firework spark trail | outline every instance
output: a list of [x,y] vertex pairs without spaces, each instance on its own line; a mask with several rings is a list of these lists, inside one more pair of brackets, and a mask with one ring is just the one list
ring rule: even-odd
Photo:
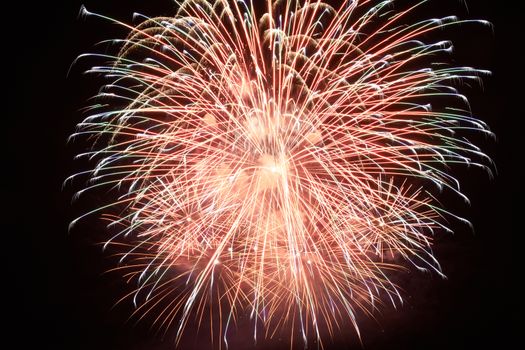
[[[185,0],[174,17],[145,18],[135,27],[82,9],[84,13],[119,23],[131,32],[125,40],[113,40],[120,48],[116,55],[90,54],[110,62],[89,70],[110,79],[74,136],[88,136],[94,148],[80,155],[97,161],[95,168],[82,174],[90,176],[91,183],[77,194],[101,188],[116,188],[120,198],[85,215],[103,212],[114,235],[107,243],[130,249],[121,258],[126,277],[139,283],[132,296],[139,314],[156,313],[155,324],[168,330],[176,321],[178,340],[191,316],[200,321],[209,304],[219,314],[219,335],[227,345],[226,334],[239,315],[249,313],[254,324],[254,339],[262,328],[266,338],[287,325],[299,325],[305,344],[310,331],[321,342],[321,328],[332,332],[348,319],[359,332],[355,317],[357,309],[371,314],[383,299],[395,304],[402,301],[397,287],[388,279],[388,270],[399,269],[406,263],[443,274],[430,249],[434,230],[450,230],[444,225],[445,217],[457,217],[440,207],[432,192],[446,188],[465,198],[455,178],[446,172],[450,164],[463,164],[485,168],[489,160],[478,148],[458,135],[471,130],[491,135],[486,125],[470,116],[466,99],[454,87],[459,82],[478,81],[486,71],[444,64],[453,45],[446,41],[427,44],[421,41],[428,33],[460,23],[485,21],[460,21],[453,16],[407,24],[402,20],[426,1],[396,14],[390,1],[347,1],[339,8],[314,0],[267,1],[261,17],[251,1]],[[435,108],[429,103],[443,104],[448,106]],[[120,215],[110,214],[116,207]]]

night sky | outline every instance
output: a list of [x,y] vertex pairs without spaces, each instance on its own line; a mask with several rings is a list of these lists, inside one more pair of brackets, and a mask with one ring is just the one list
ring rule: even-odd
[[[93,206],[96,200],[89,197],[77,204],[70,205],[74,187],[61,188],[64,179],[86,165],[72,160],[80,145],[65,142],[83,116],[79,110],[87,104],[86,100],[97,92],[101,80],[81,73],[89,67],[89,60],[74,66],[67,76],[70,65],[78,55],[87,52],[104,52],[104,46],[94,47],[95,43],[105,39],[123,37],[126,33],[120,27],[92,18],[79,18],[78,13],[82,4],[92,11],[131,23],[133,11],[152,16],[174,14],[175,4],[169,0],[142,1],[136,0],[69,0],[61,2],[17,3],[18,9],[4,11],[3,71],[9,75],[3,86],[8,92],[3,104],[9,108],[3,115],[4,139],[7,135],[7,159],[3,157],[2,168],[9,178],[3,182],[9,196],[3,204],[8,210],[3,216],[8,227],[3,230],[5,258],[2,285],[8,296],[2,298],[8,339],[15,339],[13,349],[53,349],[104,350],[173,349],[173,336],[169,333],[164,339],[145,323],[126,322],[132,308],[129,301],[112,309],[115,301],[131,288],[115,274],[105,273],[115,262],[96,245],[104,238],[103,226],[95,220],[87,221],[68,234],[67,226],[70,221]],[[471,220],[475,230],[452,221],[455,235],[439,234],[433,249],[448,279],[444,280],[434,274],[413,273],[400,277],[406,303],[396,311],[388,307],[375,320],[359,317],[365,350],[510,348],[516,334],[516,317],[522,301],[514,282],[522,276],[517,267],[519,219],[517,198],[523,176],[517,169],[518,151],[522,149],[518,121],[521,116],[523,63],[518,52],[524,45],[519,10],[513,9],[504,1],[468,0],[468,11],[460,0],[438,0],[420,16],[427,17],[445,14],[456,14],[463,18],[479,18],[491,21],[495,25],[494,35],[487,27],[468,25],[446,33],[443,38],[453,40],[456,48],[453,58],[459,66],[466,65],[493,71],[494,75],[485,79],[483,89],[466,87],[463,91],[469,98],[475,115],[488,123],[499,138],[495,141],[475,135],[472,140],[494,159],[498,173],[493,181],[483,171],[464,169],[455,171],[472,203],[466,207],[456,198],[444,198],[448,208]],[[288,349],[287,342],[277,340],[254,347],[246,327],[231,349]],[[327,349],[361,349],[353,331],[349,330],[326,345]],[[182,349],[207,349],[206,333],[183,341]]]

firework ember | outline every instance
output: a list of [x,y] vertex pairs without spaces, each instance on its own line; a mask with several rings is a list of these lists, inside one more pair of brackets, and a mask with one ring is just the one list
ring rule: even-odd
[[138,286],[131,296],[138,315],[153,314],[156,327],[175,329],[179,341],[189,320],[218,319],[218,335],[227,345],[228,333],[240,315],[252,317],[254,338],[268,338],[288,327],[306,341],[310,335],[321,342],[324,332],[333,333],[345,322],[351,322],[358,334],[357,313],[371,314],[381,303],[401,304],[402,298],[397,287],[389,278],[390,271],[413,267],[443,275],[430,249],[435,231],[451,231],[445,226],[447,217],[465,221],[444,209],[435,198],[444,190],[460,194],[458,182],[449,172],[449,165],[461,164],[486,168],[489,159],[463,136],[469,131],[491,134],[485,124],[470,115],[467,99],[455,89],[462,84],[479,81],[485,71],[449,65],[452,44],[448,41],[428,42],[431,33],[461,23],[485,21],[461,21],[454,17],[437,18],[407,24],[405,19],[427,1],[400,10],[390,1],[360,0],[342,1],[338,8],[318,0],[268,0],[255,5],[253,1],[185,0],[173,17],[142,18],[136,27],[82,9],[84,14],[112,20],[130,31],[126,39],[111,41],[119,50],[114,54],[89,54],[106,62],[89,70],[109,79],[73,137],[84,136],[93,148],[79,156],[95,161],[88,186],[78,193],[104,188],[115,198],[85,215],[97,214],[109,221],[107,244],[123,249],[119,270]]

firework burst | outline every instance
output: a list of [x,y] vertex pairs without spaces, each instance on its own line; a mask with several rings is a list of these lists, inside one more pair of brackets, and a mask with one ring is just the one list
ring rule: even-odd
[[190,318],[202,319],[205,312],[212,312],[211,320],[218,318],[218,335],[227,344],[227,334],[239,315],[251,315],[254,337],[271,337],[286,326],[297,330],[306,343],[309,332],[320,341],[323,329],[331,333],[350,319],[357,332],[356,312],[372,313],[383,300],[395,305],[402,301],[396,285],[388,279],[389,271],[411,265],[443,274],[431,252],[432,236],[436,230],[447,230],[445,217],[456,217],[438,204],[434,194],[445,188],[461,195],[457,181],[447,171],[449,164],[464,164],[486,168],[487,157],[461,135],[468,130],[491,134],[483,123],[469,115],[467,99],[456,91],[457,82],[478,82],[485,71],[445,64],[453,47],[446,41],[423,43],[431,32],[463,22],[452,16],[406,24],[403,19],[426,1],[396,13],[391,1],[343,1],[339,8],[314,0],[267,1],[257,9],[252,1],[186,0],[173,17],[142,18],[140,25],[131,26],[82,9],[84,13],[114,21],[131,32],[126,39],[111,41],[119,47],[116,55],[89,54],[103,58],[107,63],[89,70],[109,79],[74,136],[86,136],[94,147],[80,155],[94,160],[96,165],[86,173],[92,182],[78,194],[102,187],[112,189],[117,199],[86,214],[102,213],[112,234],[107,243],[124,247],[119,268],[139,286],[131,296],[140,315],[155,314],[155,324],[162,328],[176,327],[178,340]]

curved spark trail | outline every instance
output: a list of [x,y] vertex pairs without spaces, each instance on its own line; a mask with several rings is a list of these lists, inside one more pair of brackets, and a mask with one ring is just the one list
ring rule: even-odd
[[144,18],[136,27],[84,10],[86,14],[108,19],[130,30],[127,39],[113,41],[120,49],[115,55],[91,54],[107,62],[88,71],[109,79],[74,136],[86,136],[93,147],[81,156],[97,161],[93,169],[82,174],[90,176],[90,184],[78,194],[106,187],[117,199],[89,213],[103,213],[112,234],[107,243],[124,249],[119,269],[139,285],[132,295],[139,315],[154,314],[157,327],[176,327],[178,340],[190,318],[201,320],[207,311],[212,319],[219,318],[218,333],[227,345],[227,334],[239,315],[251,315],[254,337],[272,337],[279,329],[298,328],[306,344],[309,333],[321,342],[322,328],[332,334],[342,323],[351,321],[357,331],[356,312],[372,313],[382,301],[401,303],[397,286],[389,280],[389,271],[411,266],[443,274],[431,251],[433,232],[450,230],[443,223],[448,216],[460,219],[440,206],[434,195],[445,189],[462,197],[457,180],[447,172],[449,165],[464,164],[487,169],[488,158],[462,135],[471,131],[491,135],[485,124],[469,115],[467,99],[456,90],[458,83],[479,82],[485,71],[446,64],[453,46],[449,41],[423,43],[430,33],[465,22],[451,16],[407,24],[404,19],[427,1],[397,12],[391,1],[345,1],[337,8],[315,0],[267,1],[257,10],[252,1],[186,0],[173,17]]

